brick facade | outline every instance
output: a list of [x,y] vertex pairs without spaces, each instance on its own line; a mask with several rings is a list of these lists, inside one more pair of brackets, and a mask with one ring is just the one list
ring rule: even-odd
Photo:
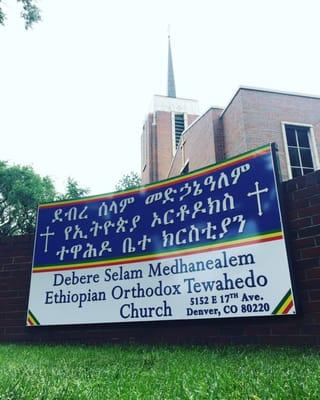
[[190,125],[198,118],[198,105],[197,101],[191,99],[173,98],[165,96],[155,95],[151,109],[146,118],[144,124],[141,139],[141,143],[142,147],[141,152],[141,176],[142,184],[145,184],[165,179],[168,177],[169,170],[176,151],[174,142],[175,128],[175,114],[182,114],[184,119],[185,127]]
[[[293,124],[304,124],[313,128],[318,156],[320,152],[320,98],[316,97],[270,91],[260,89],[240,88],[224,110],[211,108],[205,113],[184,133],[186,157],[189,161],[189,170],[191,171],[240,154],[266,144],[273,142],[277,143],[279,151],[279,157],[282,176],[285,181],[289,178],[282,127],[282,123],[287,122]],[[179,175],[181,169],[182,149],[179,148],[172,161],[168,177]],[[319,162],[314,165],[316,170],[320,168]],[[160,158],[166,156],[161,153]]]
[[289,240],[293,262],[294,279],[296,284],[296,293],[299,304],[299,311],[296,316],[280,317],[269,317],[215,320],[115,324],[47,327],[25,327],[25,323],[31,268],[33,243],[33,237],[0,238],[0,342],[59,343],[69,342],[74,343],[120,343],[129,342],[152,343],[188,343],[211,344],[245,344],[320,345],[320,171],[283,183],[285,205],[288,215]]
[[[165,179],[168,177],[168,174],[175,151],[173,148],[172,119],[172,113],[164,111],[156,111],[153,116],[151,113],[146,120],[147,132],[146,139],[148,143],[149,152],[145,166],[145,168],[142,172],[142,182],[147,183]],[[187,124],[190,125],[197,117],[197,115],[193,115],[187,114]]]
[[268,91],[240,88],[229,106],[224,112],[222,116],[224,130],[225,144],[225,158],[229,158],[268,143],[275,142],[278,144],[280,164],[283,179],[288,179],[288,173],[281,122],[289,122],[295,124],[304,124],[313,126],[317,145],[318,155],[320,151],[320,132],[319,128],[320,118],[320,98],[316,98],[299,95],[293,95]]
[[180,174],[185,162],[189,160],[189,167],[190,171],[212,164],[218,161],[216,154],[223,152],[223,144],[218,140],[221,139],[216,131],[218,131],[217,126],[222,109],[217,109],[211,108],[204,114],[192,125],[186,130],[183,136],[183,144],[184,148],[179,148],[169,171],[169,176],[176,176]]

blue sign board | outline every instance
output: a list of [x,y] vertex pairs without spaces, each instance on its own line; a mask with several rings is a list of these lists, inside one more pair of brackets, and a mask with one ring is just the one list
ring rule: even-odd
[[[38,214],[27,325],[39,325],[205,318],[257,315],[287,314],[295,311],[280,211],[273,156],[270,146],[264,146],[229,160],[188,174],[135,189],[104,195],[40,205]],[[257,260],[270,251],[275,252],[277,261],[281,266],[268,277],[265,273],[265,260]],[[224,295],[229,295],[228,304],[234,310],[224,309]],[[284,278],[283,285],[276,284],[277,276]],[[255,296],[255,302],[246,301],[246,296]],[[255,303],[260,311],[250,312]]]

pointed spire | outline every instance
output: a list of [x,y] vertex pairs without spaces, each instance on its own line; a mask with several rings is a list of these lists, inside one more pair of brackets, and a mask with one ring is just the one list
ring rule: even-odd
[[176,97],[176,93],[174,76],[173,65],[171,49],[170,38],[170,32],[168,32],[168,68],[167,95],[168,97],[172,97],[174,98]]

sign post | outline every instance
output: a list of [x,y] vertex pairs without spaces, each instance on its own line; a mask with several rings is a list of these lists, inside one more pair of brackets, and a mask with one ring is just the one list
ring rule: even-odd
[[272,147],[268,145],[191,173],[136,189],[104,195],[39,205],[27,321],[28,326],[202,319],[207,318],[249,317],[295,314],[295,308],[278,193],[276,173]]

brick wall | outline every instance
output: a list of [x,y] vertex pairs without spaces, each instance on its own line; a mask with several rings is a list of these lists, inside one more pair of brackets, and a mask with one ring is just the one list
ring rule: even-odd
[[[169,171],[168,177],[172,177],[180,175],[182,167],[187,160],[189,160],[189,170],[192,171],[217,162],[219,159],[218,155],[222,152],[224,157],[221,130],[218,129],[219,125],[219,117],[223,109],[218,109],[210,108],[206,113],[201,116],[196,123],[186,130],[183,137],[185,143],[183,151],[180,146],[177,150]],[[182,155],[182,150],[184,154]]]
[[[173,143],[172,130],[172,113],[168,111],[156,111],[155,114],[149,114],[145,122],[144,132],[146,149],[146,163],[142,167],[141,178],[142,176],[142,184],[145,184],[156,181],[166,179],[172,162],[174,152],[172,147]],[[191,114],[187,114],[187,125],[189,126],[197,117],[197,115]]]
[[223,117],[223,123],[225,138],[225,158],[229,158],[249,150],[263,145],[266,143],[276,142],[278,145],[280,163],[283,179],[288,179],[287,163],[285,153],[285,147],[283,138],[281,122],[308,124],[314,126],[314,132],[318,150],[320,153],[320,99],[259,90],[241,88],[236,94],[233,100],[225,111]]
[[297,298],[300,304],[298,316],[278,317],[263,317],[259,318],[168,322],[95,325],[58,327],[25,327],[25,319],[30,277],[33,241],[33,237],[0,238],[0,342],[36,342],[59,343],[68,342],[77,343],[130,342],[153,343],[248,344],[320,345],[320,171],[283,183],[285,205],[288,215],[289,239],[292,256]]
[[[175,150],[173,150],[172,121],[172,112],[156,111],[156,142],[157,164],[156,168],[157,172],[157,180],[162,180],[167,178],[170,168]],[[188,122],[189,126],[198,116],[189,114],[187,116]]]
[[[246,143],[246,133],[244,123],[243,105],[242,98],[243,91],[239,90],[236,94],[233,99],[229,105],[224,111],[221,117],[224,134],[224,144],[225,158],[230,158],[236,155],[246,152],[248,149]],[[266,142],[264,140],[264,145]]]

